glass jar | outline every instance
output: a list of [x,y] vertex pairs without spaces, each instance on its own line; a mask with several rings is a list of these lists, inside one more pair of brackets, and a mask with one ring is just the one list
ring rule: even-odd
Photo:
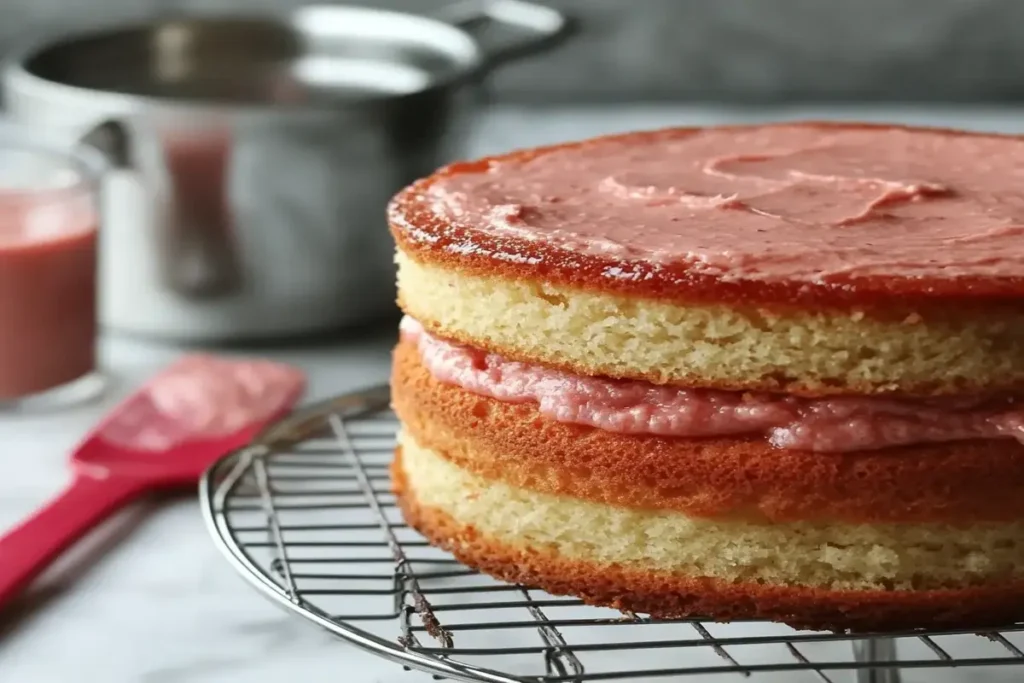
[[100,225],[99,190],[103,165],[98,153],[63,145],[28,130],[0,122],[0,404],[3,408],[60,405],[94,397],[104,386],[97,365],[97,256]]

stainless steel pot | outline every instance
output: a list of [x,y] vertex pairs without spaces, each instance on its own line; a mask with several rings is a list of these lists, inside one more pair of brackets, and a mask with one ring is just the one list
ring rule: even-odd
[[227,341],[292,335],[352,325],[394,311],[392,246],[384,220],[385,203],[396,190],[454,157],[486,72],[501,62],[547,47],[565,32],[565,17],[552,9],[512,0],[451,6],[441,19],[348,6],[310,6],[284,16],[181,18],[82,33],[28,47],[7,63],[3,76],[8,114],[17,121],[53,130],[101,149],[113,164],[106,183],[101,254],[100,313],[103,324],[116,330],[188,341]]

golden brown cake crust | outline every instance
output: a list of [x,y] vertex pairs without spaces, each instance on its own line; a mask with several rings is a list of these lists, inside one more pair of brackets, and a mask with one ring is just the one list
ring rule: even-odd
[[[617,260],[608,257],[567,252],[527,239],[471,232],[450,223],[431,208],[431,199],[425,191],[438,180],[452,175],[483,172],[494,162],[521,162],[558,150],[569,150],[603,143],[605,137],[520,151],[448,166],[406,188],[393,199],[388,208],[390,229],[399,247],[415,259],[474,274],[515,279],[534,279],[591,290],[687,303],[712,302],[842,309],[861,308],[871,314],[885,315],[886,308],[897,304],[901,310],[933,309],[937,304],[948,306],[951,310],[976,311],[981,307],[1018,312],[1024,309],[1024,277],[940,279],[908,278],[900,280],[872,277],[825,283],[772,282],[737,282],[723,277],[695,272],[684,264],[666,265]],[[678,128],[608,137],[640,141],[679,139],[699,132],[701,128]],[[827,130],[915,128],[890,125],[806,122],[801,125]],[[993,137],[989,134],[931,128],[950,135]],[[740,132],[747,127],[731,127]]]
[[419,505],[402,472],[399,450],[392,466],[392,483],[405,519],[433,544],[452,552],[460,562],[502,580],[541,588],[552,594],[579,596],[585,603],[665,618],[708,618],[720,621],[759,619],[779,621],[800,629],[844,631],[891,631],[922,627],[935,629],[1003,627],[1024,617],[1024,581],[1008,580],[988,585],[914,591],[841,591],[818,588],[730,583],[718,580],[645,571],[615,566],[599,567],[538,550],[517,548],[487,537],[439,510]]
[[1024,446],[1012,440],[972,441],[904,447],[859,453],[827,454],[774,449],[762,438],[723,438],[689,439],[624,435],[581,426],[558,423],[539,414],[534,404],[508,404],[435,381],[423,366],[413,343],[401,342],[396,349],[392,381],[393,403],[404,425],[417,442],[476,475],[522,488],[620,506],[674,510],[696,517],[785,521],[830,520],[846,522],[940,522],[962,524],[1019,520],[1024,513]]

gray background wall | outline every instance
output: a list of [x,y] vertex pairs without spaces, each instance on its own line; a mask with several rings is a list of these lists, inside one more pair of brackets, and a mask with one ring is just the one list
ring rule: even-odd
[[[496,78],[494,92],[500,100],[522,102],[657,100],[853,100],[1004,101],[1024,98],[1024,0],[542,0],[578,17],[580,28],[576,38],[552,54],[506,67]],[[253,10],[281,8],[300,4],[293,0],[0,0],[0,53],[16,39],[36,31],[71,26],[86,19],[131,17],[162,9],[213,12],[241,8]],[[445,4],[443,0],[359,0],[355,3],[427,12]]]

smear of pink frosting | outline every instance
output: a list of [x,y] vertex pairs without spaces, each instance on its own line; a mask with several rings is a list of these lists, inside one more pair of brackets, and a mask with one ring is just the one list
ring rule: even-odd
[[535,402],[543,415],[559,422],[586,425],[617,433],[683,437],[707,437],[762,434],[777,448],[825,452],[842,452],[881,449],[894,446],[973,439],[1024,438],[1024,404],[1010,399],[987,401],[972,399],[917,400],[874,397],[848,397],[813,399],[782,395],[668,387],[646,382],[577,375],[552,368],[507,360],[499,355],[438,339],[427,333],[417,321],[406,316],[401,323],[402,336],[416,342],[425,368],[438,380],[490,398],[512,403]]
[[164,451],[190,441],[227,436],[275,416],[293,405],[304,389],[305,379],[301,371],[285,364],[259,359],[235,359],[203,354],[186,356],[151,379],[144,387],[125,402],[98,432],[102,438],[116,445],[142,451]]

